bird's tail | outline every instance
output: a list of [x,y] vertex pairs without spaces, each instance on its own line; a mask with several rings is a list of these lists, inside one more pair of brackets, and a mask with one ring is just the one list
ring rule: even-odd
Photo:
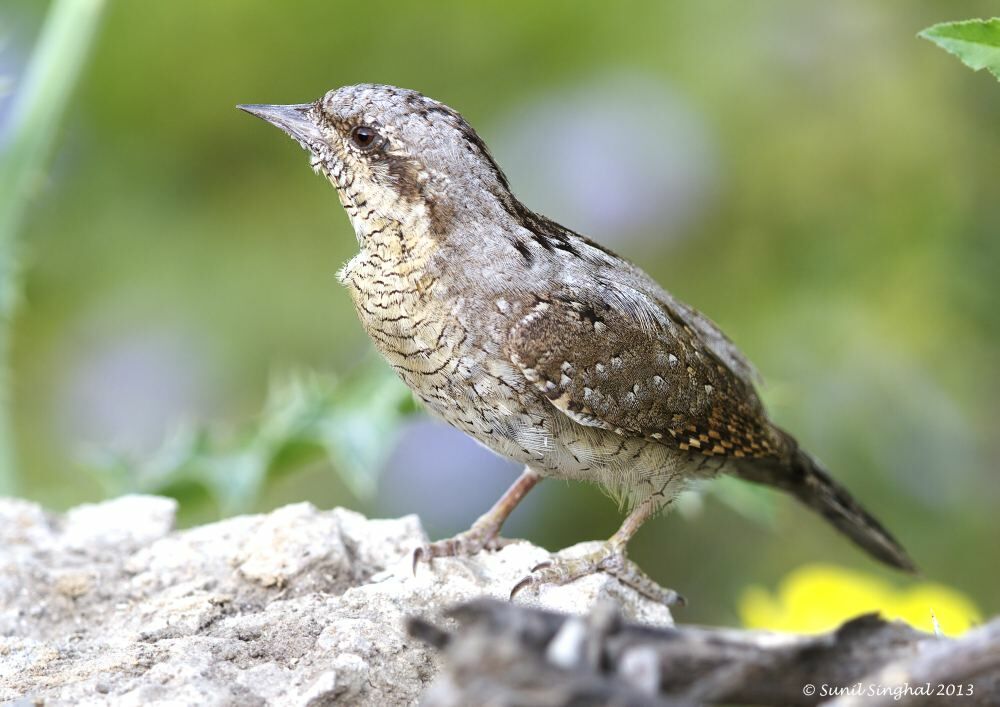
[[740,469],[739,475],[745,479],[779,488],[791,494],[808,507],[820,514],[842,533],[874,557],[890,566],[912,573],[918,570],[900,543],[839,484],[833,479],[819,461],[799,446],[795,439],[780,429],[775,431],[785,440],[789,455],[780,463],[768,464],[757,461]]

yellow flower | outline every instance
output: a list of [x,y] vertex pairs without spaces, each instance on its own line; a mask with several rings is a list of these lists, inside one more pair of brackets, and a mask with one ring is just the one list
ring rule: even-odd
[[934,630],[933,617],[937,618],[942,634],[956,636],[981,620],[981,614],[973,602],[964,594],[940,584],[921,583],[906,589],[898,589],[887,582],[873,576],[831,565],[813,564],[800,567],[785,577],[774,595],[761,587],[749,587],[739,601],[739,614],[746,627],[801,633],[820,633],[835,628],[845,621],[864,613],[879,612],[887,620],[900,619],[918,629],[930,632]]

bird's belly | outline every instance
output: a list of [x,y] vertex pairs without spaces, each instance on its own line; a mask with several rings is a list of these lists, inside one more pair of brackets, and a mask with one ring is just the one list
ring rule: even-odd
[[624,437],[607,430],[581,425],[566,417],[528,383],[502,362],[485,361],[470,372],[460,363],[453,374],[439,374],[432,385],[414,389],[432,414],[466,433],[494,452],[528,466],[547,477],[598,483],[623,497],[643,494],[655,482],[659,491],[665,479],[681,481],[684,475],[684,464],[676,452],[653,440],[639,437]]

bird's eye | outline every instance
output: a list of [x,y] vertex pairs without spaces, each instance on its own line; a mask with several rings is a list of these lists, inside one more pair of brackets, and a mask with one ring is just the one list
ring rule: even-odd
[[378,146],[380,141],[378,132],[372,127],[363,125],[353,128],[350,135],[351,140],[356,147],[364,151],[371,150]]

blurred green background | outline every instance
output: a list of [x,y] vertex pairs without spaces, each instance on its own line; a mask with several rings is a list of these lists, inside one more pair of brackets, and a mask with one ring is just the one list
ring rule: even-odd
[[[151,3],[110,1],[59,132],[56,149],[20,234],[25,281],[13,334],[12,399],[22,495],[57,509],[132,488],[170,491],[182,498],[184,523],[301,500],[384,515],[418,511],[435,537],[465,528],[513,478],[517,471],[435,423],[410,415],[409,399],[379,366],[334,273],[356,250],[355,238],[330,186],[310,173],[305,154],[275,130],[233,109],[237,102],[306,102],[339,85],[375,81],[415,88],[462,111],[488,142],[526,204],[613,247],[719,323],[759,366],[772,416],[818,455],[905,544],[927,577],[965,591],[987,615],[999,611],[1000,395],[1000,87],[914,35],[936,21],[990,15],[993,3],[739,2],[274,3],[257,0]],[[771,587],[794,567],[819,559],[906,582],[880,568],[791,501],[726,481],[642,529],[630,554],[656,578],[690,597],[684,620],[736,624],[738,596],[750,583]],[[611,534],[622,518],[614,504],[592,488],[549,481],[517,513],[508,531],[553,548]],[[38,0],[6,0],[0,7],[0,75],[9,79],[0,101],[0,134],[49,4]],[[331,461],[294,442],[269,451],[267,476],[248,484],[241,474],[262,474],[253,454],[294,428],[329,448]],[[198,468],[214,478],[216,496],[198,485]],[[245,488],[235,501],[217,498],[226,484]],[[307,382],[289,391],[280,382],[293,374]]]

